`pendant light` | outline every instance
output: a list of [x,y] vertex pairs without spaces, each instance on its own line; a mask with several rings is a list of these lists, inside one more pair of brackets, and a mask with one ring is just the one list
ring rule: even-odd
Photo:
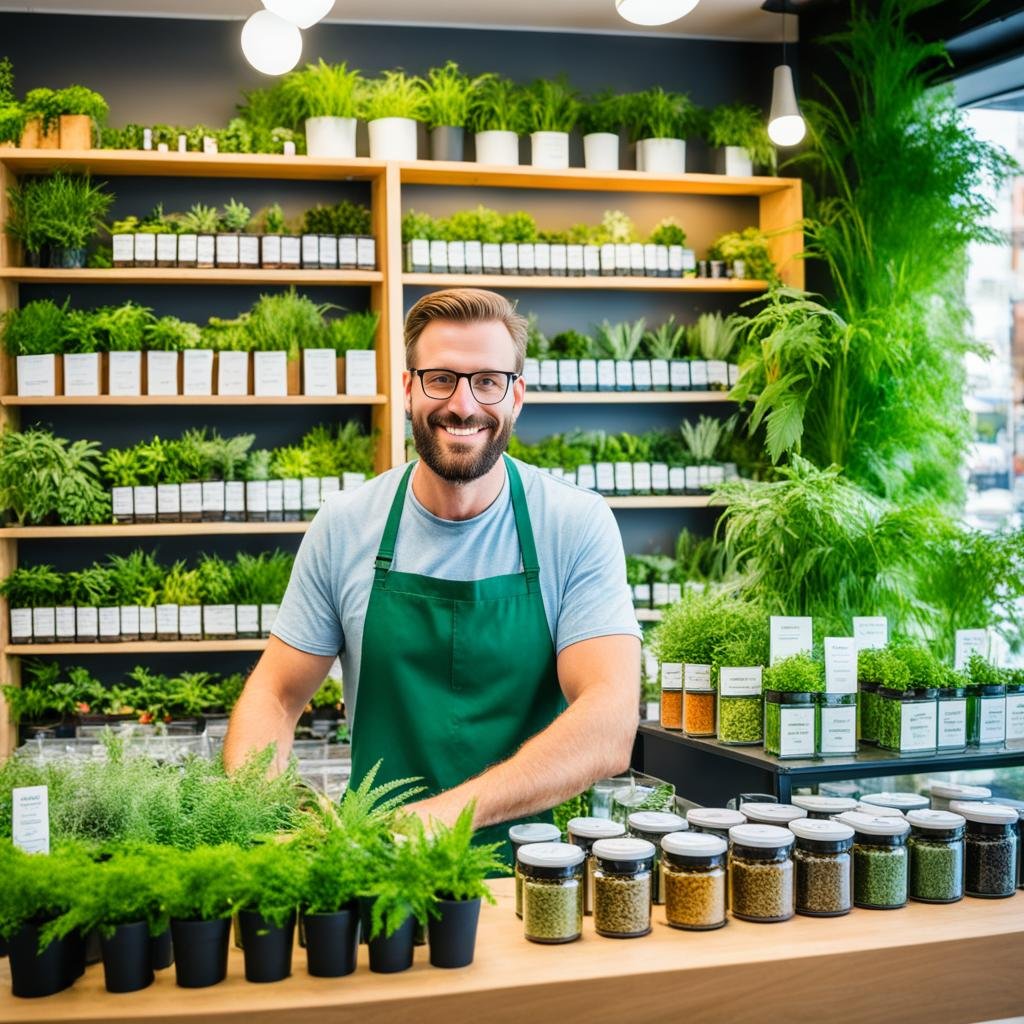
[[683,17],[695,8],[700,0],[615,0],[616,11],[624,20],[642,26],[656,26],[668,24]]
[[246,60],[257,70],[267,75],[281,75],[293,69],[300,59],[302,50],[302,36],[298,27],[268,10],[261,9],[250,16],[244,24],[241,35],[241,47]]
[[797,145],[806,135],[806,124],[800,112],[796,97],[791,67],[786,61],[786,44],[785,21],[788,5],[783,5],[783,63],[774,68],[772,98],[767,131],[770,139],[778,147],[789,147]]
[[334,5],[335,0],[262,0],[263,6],[268,10],[303,30],[311,27],[329,14]]

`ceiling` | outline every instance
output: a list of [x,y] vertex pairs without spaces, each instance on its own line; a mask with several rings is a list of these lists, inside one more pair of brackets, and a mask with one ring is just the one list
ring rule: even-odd
[[[782,16],[761,10],[764,0],[702,0],[692,12],[675,23],[658,28],[643,28],[626,23],[616,12],[612,0],[433,0],[337,0],[327,22],[346,23],[422,25],[549,31],[596,32],[604,34],[647,35],[777,43],[781,38]],[[261,6],[258,0],[36,0],[17,2],[0,0],[0,12],[109,15],[214,19],[244,19]],[[789,38],[795,39],[797,17],[788,17],[786,29]]]

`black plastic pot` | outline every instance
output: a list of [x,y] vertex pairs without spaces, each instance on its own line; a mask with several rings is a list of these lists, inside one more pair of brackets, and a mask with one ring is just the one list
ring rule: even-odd
[[68,981],[69,985],[84,974],[86,965],[86,944],[84,936],[77,930],[67,936],[64,942],[65,949],[64,958]]
[[462,161],[464,157],[464,131],[463,127],[439,126],[432,129],[430,133],[430,156],[431,160],[452,161]]
[[370,926],[374,899],[370,897],[359,897],[360,909],[361,929],[367,938],[370,970],[377,973],[396,973],[411,968],[413,961],[414,947],[415,919],[411,914],[390,937],[386,937],[383,930],[376,938],[370,938]]
[[207,987],[223,981],[226,976],[230,919],[222,919],[213,921],[172,919],[171,930],[175,956],[176,982],[180,987],[193,988]]
[[275,926],[256,911],[241,910],[238,915],[242,937],[246,981],[265,984],[282,980],[290,976],[295,925],[295,911],[291,913],[283,926]]
[[84,933],[83,937],[84,943],[84,950],[85,964],[89,966],[100,963],[103,958],[101,938],[99,931],[95,929]]
[[101,939],[105,985],[108,992],[117,993],[137,991],[148,987],[154,980],[148,924],[144,921],[120,924],[109,938],[105,936]]
[[174,963],[174,954],[170,928],[168,927],[160,934],[150,938],[150,947],[151,965],[153,970],[157,971],[169,968]]
[[480,908],[480,898],[467,901],[438,899],[437,906],[441,916],[428,920],[430,964],[441,968],[461,968],[469,965],[473,962]]
[[13,995],[22,998],[32,998],[50,995],[69,987],[78,976],[75,961],[76,951],[70,937],[53,941],[42,953],[38,952],[39,934],[46,922],[39,922],[25,925],[9,939],[8,947]]
[[352,973],[356,967],[359,926],[357,906],[353,903],[334,913],[303,914],[301,924],[305,934],[308,974],[319,977],[341,977]]

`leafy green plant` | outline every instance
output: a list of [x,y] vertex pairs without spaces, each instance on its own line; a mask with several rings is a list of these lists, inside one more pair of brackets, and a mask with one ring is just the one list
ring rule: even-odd
[[64,592],[64,578],[46,563],[33,566],[16,568],[4,579],[0,582],[0,594],[6,597],[10,606],[16,608],[39,607],[53,607],[60,603]]
[[687,338],[687,326],[676,323],[675,316],[671,315],[668,320],[664,321],[657,329],[645,331],[643,338],[644,351],[649,357],[659,359],[673,359],[681,354],[681,348]]
[[729,266],[735,261],[743,260],[747,277],[778,284],[779,276],[769,250],[767,236],[756,227],[749,227],[740,232],[730,232],[719,237],[709,249],[709,259],[725,261]]
[[305,850],[297,842],[279,842],[271,841],[251,847],[240,857],[237,896],[239,909],[255,911],[273,926],[283,927],[290,916],[295,913],[305,891]]
[[308,845],[302,879],[301,903],[304,913],[335,913],[352,902],[359,894],[357,880],[350,868],[350,854],[354,844],[347,832],[339,827],[333,827]]
[[113,602],[112,583],[109,570],[103,566],[94,565],[67,573],[67,591],[70,602],[77,606],[110,606]]
[[10,211],[6,226],[8,233],[22,242],[30,253],[38,253],[43,244],[48,244],[67,249],[82,249],[97,232],[114,198],[101,184],[93,184],[89,175],[71,175],[56,170],[51,176],[26,179],[20,186],[7,189]]
[[552,338],[550,344],[550,356],[568,359],[584,359],[592,356],[593,344],[592,338],[578,331],[570,329],[559,333]]
[[304,214],[302,233],[346,235],[369,235],[371,231],[371,212],[365,204],[344,200],[333,206],[315,206]]
[[324,315],[330,307],[326,304],[318,305],[307,297],[298,294],[293,287],[287,291],[276,295],[262,295],[250,312],[245,322],[245,331],[252,349],[258,351],[287,351],[289,359],[298,359],[301,349],[322,347],[326,331]]
[[538,233],[536,222],[532,215],[524,211],[513,211],[503,216],[501,232],[501,242],[531,243],[537,241]]
[[685,447],[696,463],[701,464],[713,463],[729,432],[732,424],[716,418],[701,415],[696,422],[685,421],[680,424],[680,433]]
[[556,79],[538,79],[531,83],[524,91],[525,126],[528,131],[535,132],[541,131],[570,132],[575,128],[582,108],[578,93],[571,88],[563,76]]
[[449,60],[441,68],[433,68],[428,71],[425,81],[424,119],[431,128],[440,126],[455,127],[464,127],[468,121],[473,95],[487,76],[471,78],[462,72],[456,62]]
[[624,112],[623,98],[610,90],[605,90],[583,101],[579,116],[579,128],[584,135],[592,133],[618,133],[623,122]]
[[368,80],[362,97],[361,114],[368,121],[391,117],[422,119],[425,114],[426,93],[423,79],[408,75],[400,69],[384,70],[380,78]]
[[165,576],[161,591],[161,603],[183,605],[197,605],[202,603],[200,579],[197,571],[186,568],[184,562],[179,561],[170,567]]
[[50,299],[33,300],[20,308],[12,308],[2,315],[4,351],[11,356],[59,353],[64,351],[69,299],[59,306]]
[[187,850],[169,851],[163,858],[166,868],[165,904],[170,918],[194,920],[215,920],[230,917],[239,909],[242,889],[240,872],[243,855],[236,847],[226,844],[218,846],[201,846]]
[[380,318],[377,311],[369,310],[363,312],[351,313],[341,318],[333,319],[327,322],[327,331],[324,339],[325,347],[333,347],[339,356],[351,350],[374,350]]
[[754,164],[774,170],[775,160],[775,151],[767,132],[765,114],[754,106],[746,104],[730,104],[714,107],[709,113],[707,121],[709,143],[716,147],[736,146],[745,148]]
[[649,236],[649,243],[663,245],[674,245],[685,246],[687,237],[683,228],[671,217],[666,217],[657,224]]
[[60,115],[84,115],[89,117],[98,124],[103,124],[109,112],[109,107],[106,101],[99,93],[79,85],[73,85],[57,91],[53,98],[52,108]]
[[109,585],[114,603],[121,605],[139,605],[150,606],[155,605],[161,588],[164,571],[151,553],[138,549],[125,556],[109,555],[106,563]]
[[278,603],[283,596],[290,576],[294,558],[290,553],[278,550],[273,552],[262,552],[258,555],[251,555],[245,552],[237,553],[231,567],[231,582],[230,603],[243,604],[265,604]]
[[472,131],[477,132],[501,130],[521,133],[526,130],[526,104],[523,89],[511,80],[495,75],[486,78],[474,92],[470,106],[468,125]]
[[220,217],[216,207],[205,205],[201,203],[195,203],[186,213],[181,216],[180,229],[182,233],[209,234],[214,234],[219,230]]
[[669,92],[659,86],[648,90],[623,96],[623,107],[626,121],[633,139],[662,138],[686,139],[697,122],[697,110],[686,94]]
[[7,143],[19,144],[27,122],[27,113],[21,105],[12,101],[0,101],[0,144]]
[[629,360],[636,358],[645,336],[646,319],[642,317],[633,323],[623,322],[614,325],[605,319],[597,329],[595,339],[596,348],[602,357],[620,360]]
[[202,604],[221,605],[231,603],[233,588],[232,566],[217,556],[204,556],[198,563],[196,570],[200,600]]
[[694,324],[690,332],[691,349],[695,355],[707,360],[727,361],[737,349],[747,323],[746,318],[735,314],[725,317],[718,313],[700,315]]
[[73,904],[86,876],[89,859],[86,850],[77,844],[63,844],[54,847],[48,857],[25,853],[10,843],[0,843],[0,873],[6,882],[0,889],[0,935],[9,939],[26,923],[52,920],[66,912]]
[[245,230],[251,218],[251,211],[248,206],[231,198],[223,208],[220,217],[220,226],[222,230],[229,232],[241,232]]
[[262,232],[266,234],[288,234],[286,220],[282,207],[279,203],[275,203],[267,207],[262,216]]
[[329,117],[352,118],[357,116],[362,90],[364,86],[362,76],[358,70],[350,70],[345,62],[338,64],[327,64],[321,57],[316,64],[308,64],[303,68],[287,73],[280,83],[280,93],[283,104],[287,106],[290,124],[298,124],[311,117]]
[[807,654],[796,654],[778,661],[775,665],[764,668],[764,689],[777,692],[824,692],[825,686],[824,664]]
[[495,900],[484,880],[492,874],[509,874],[509,870],[497,854],[502,844],[473,845],[473,819],[476,802],[472,802],[461,811],[453,825],[449,826],[440,821],[433,820],[423,859],[424,869],[434,893],[439,899],[454,900],[467,900],[484,899],[493,904]]
[[659,661],[673,663],[710,664],[715,668],[722,664],[722,651],[738,637],[746,637],[764,628],[765,614],[756,604],[727,593],[710,591],[702,593],[685,591],[681,601],[665,610],[663,620],[653,631],[650,641],[652,650]]
[[58,126],[61,112],[57,99],[58,91],[45,87],[28,90],[24,98],[23,107],[28,118],[40,121],[40,130],[46,135]]

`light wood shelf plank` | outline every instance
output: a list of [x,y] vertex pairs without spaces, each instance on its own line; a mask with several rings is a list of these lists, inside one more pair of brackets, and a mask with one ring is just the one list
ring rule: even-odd
[[66,270],[57,268],[0,267],[0,279],[25,284],[154,284],[183,285],[210,284],[235,285],[262,285],[271,284],[317,286],[366,286],[379,283],[384,279],[381,271],[287,270],[200,268],[127,268]]
[[704,496],[652,495],[650,496],[607,496],[606,500],[612,509],[672,509],[705,508],[710,507],[710,499]]
[[559,277],[546,276],[420,273],[407,273],[403,275],[403,285],[443,288],[458,287],[471,287],[491,289],[576,290],[678,292],[715,293],[752,293],[766,291],[767,282],[759,280],[736,279],[629,277],[621,276]]
[[681,404],[717,404],[733,402],[727,392],[581,392],[553,392],[528,389],[526,401],[527,406],[536,404],[599,405],[609,404],[618,405]]
[[305,521],[263,523],[251,522],[166,523],[103,524],[79,526],[44,526],[10,527],[0,530],[0,539],[38,540],[43,539],[88,539],[128,537],[146,537],[225,535],[276,535],[305,533],[310,524]]
[[361,396],[344,395],[319,397],[301,396],[248,396],[232,395],[195,396],[34,396],[0,395],[0,406],[94,406],[98,405],[137,406],[296,406],[357,406],[386,405],[387,395]]
[[178,653],[203,653],[261,651],[266,647],[266,638],[238,640],[158,641],[135,641],[104,643],[9,644],[3,652],[9,655],[32,656],[133,654]]

